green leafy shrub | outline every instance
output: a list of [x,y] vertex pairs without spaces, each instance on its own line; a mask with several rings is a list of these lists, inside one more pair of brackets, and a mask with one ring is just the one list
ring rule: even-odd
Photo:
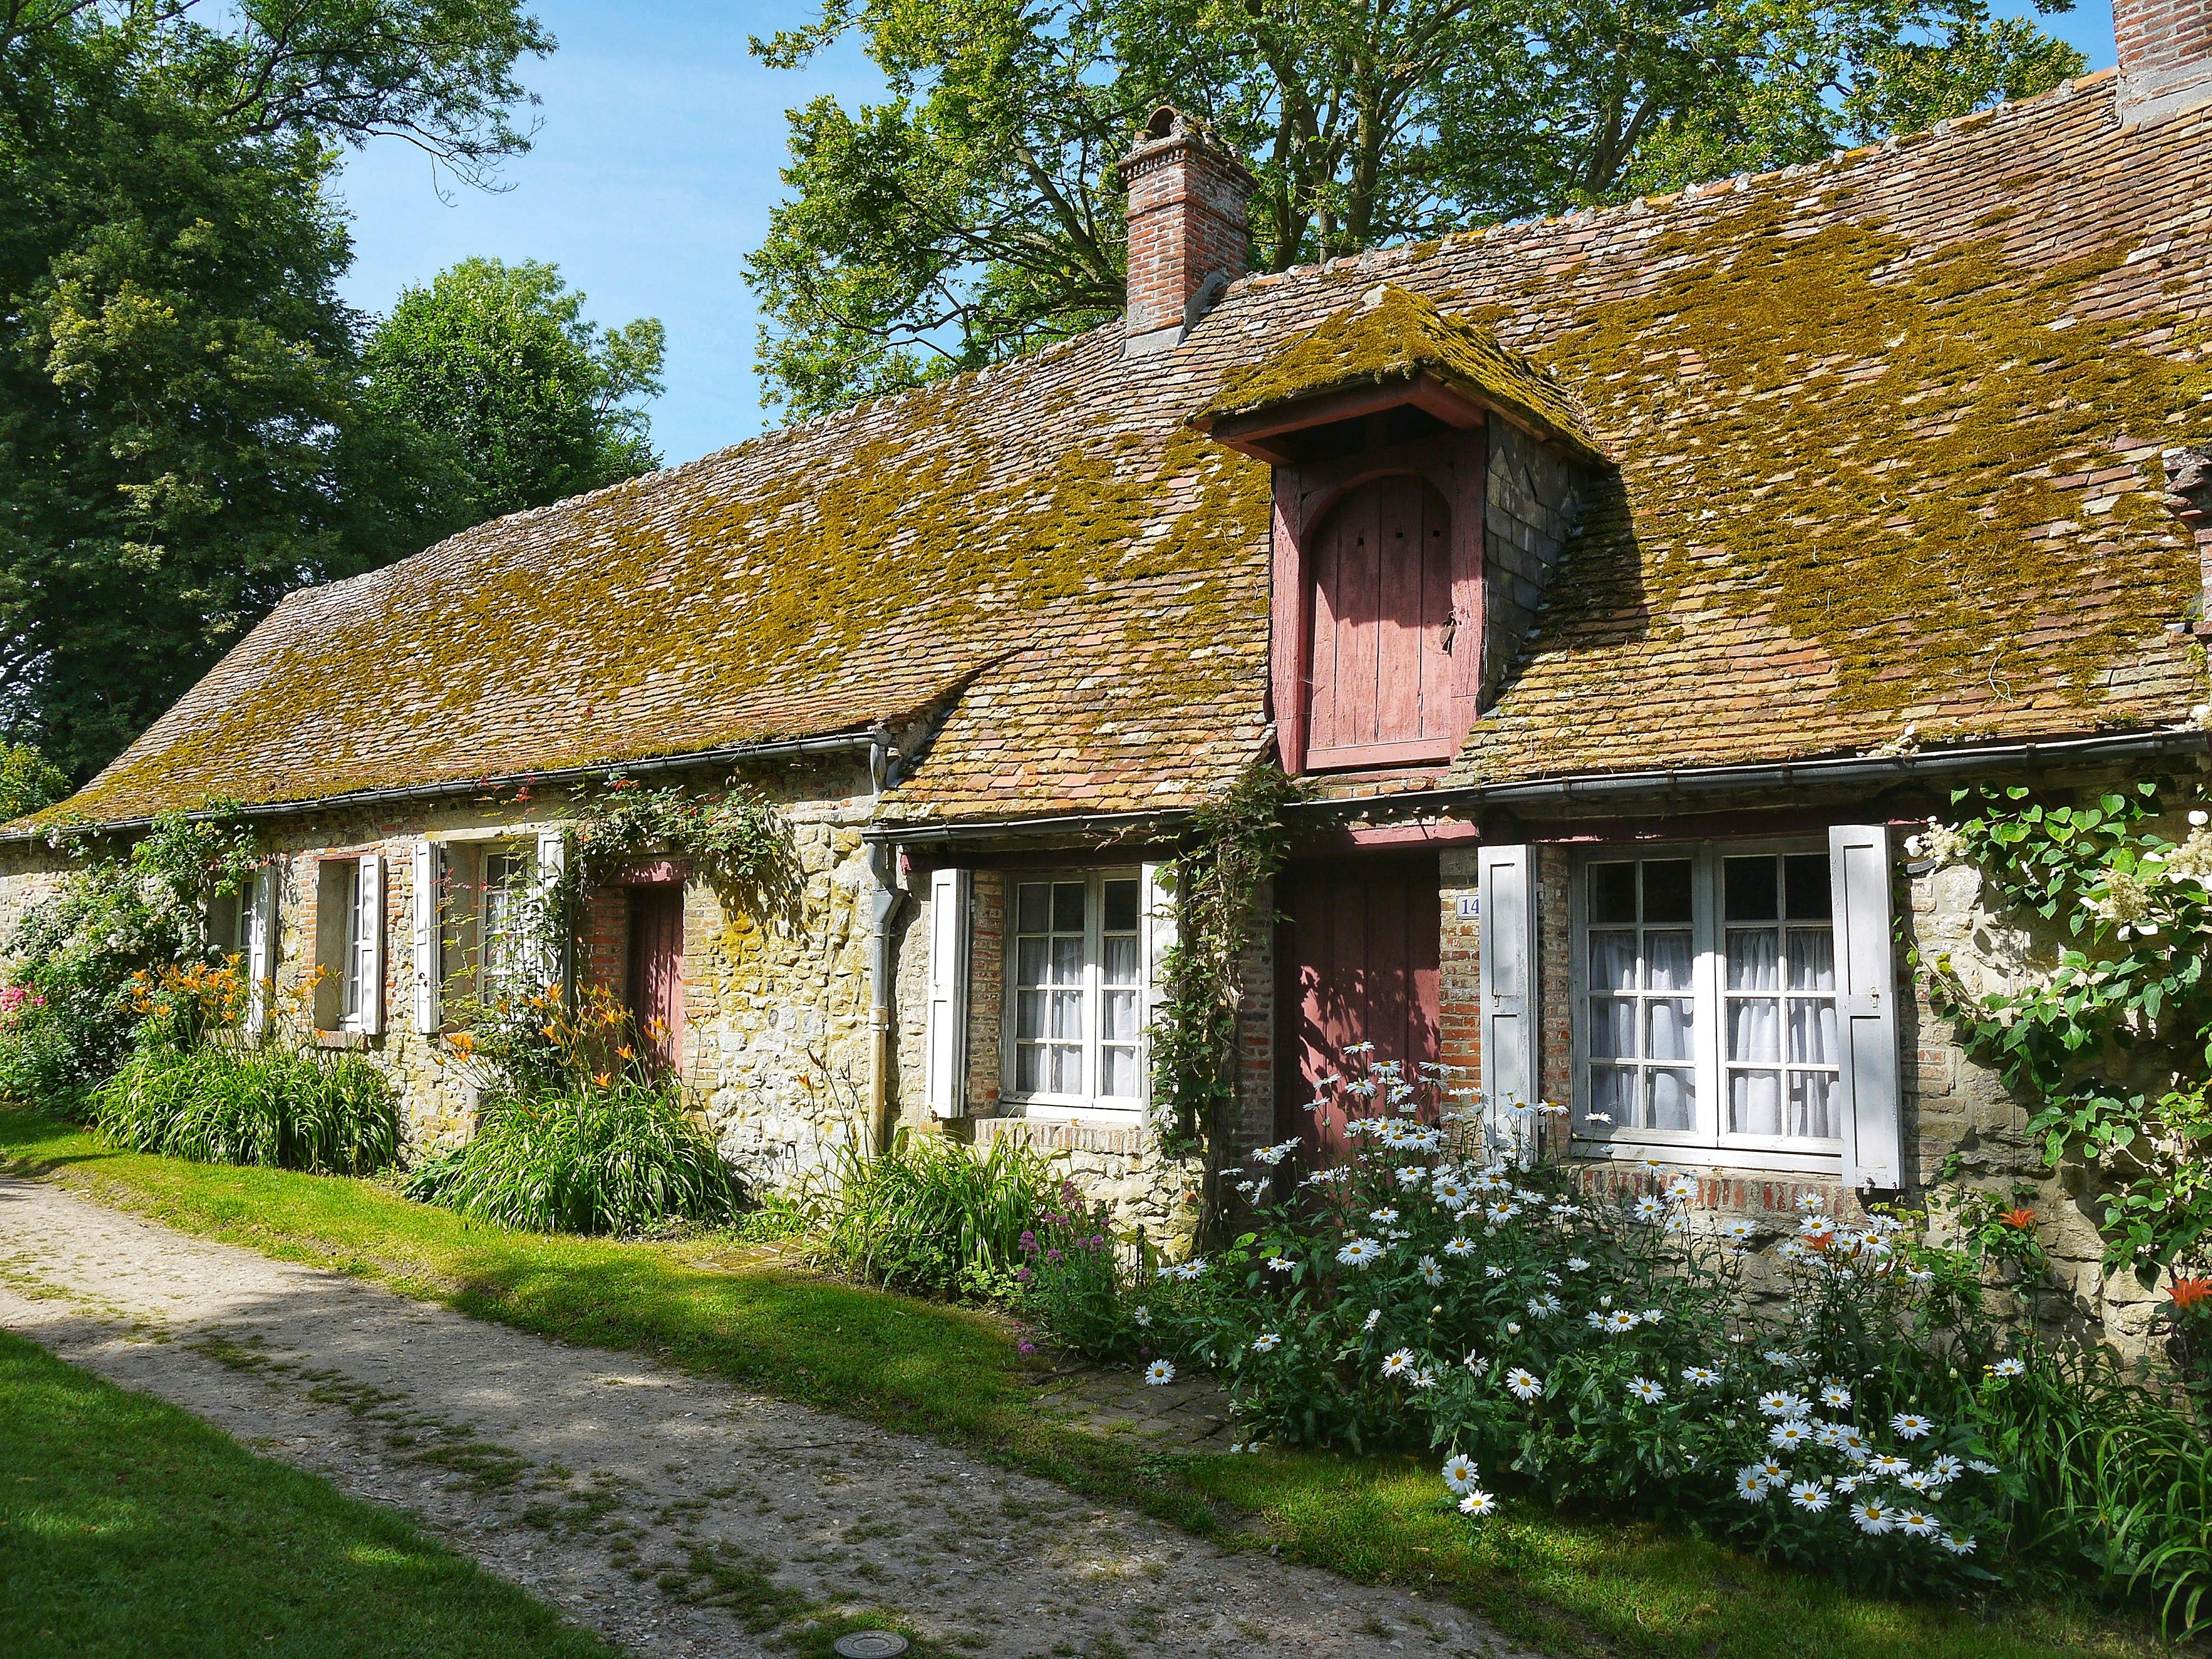
[[24,743],[0,744],[0,821],[10,820],[36,812],[67,797],[70,792],[68,776],[34,746]]
[[208,1046],[186,1050],[151,1042],[141,1046],[95,1097],[97,1126],[105,1137],[125,1148],[207,1163],[269,1166],[331,1175],[364,1175],[390,1165],[398,1152],[398,1113],[391,1089],[380,1071],[359,1055],[301,1054],[271,1047],[252,1048]]
[[1018,1304],[1048,1329],[1059,1345],[1090,1358],[1106,1358],[1127,1353],[1142,1344],[1146,1333],[1135,1316],[1155,1257],[1141,1231],[1115,1232],[1107,1203],[1083,1204],[1073,1182],[1062,1182],[1056,1202],[1042,1209],[1018,1240],[1025,1261],[1015,1271]]
[[1006,1138],[997,1139],[983,1157],[945,1137],[901,1132],[886,1152],[872,1157],[847,1144],[800,1196],[816,1257],[859,1279],[896,1291],[977,1300],[1008,1300],[1014,1291],[1024,1230],[1060,1189],[1049,1161]]
[[678,1220],[721,1226],[737,1219],[743,1192],[708,1135],[685,1115],[684,1095],[675,1084],[617,1075],[605,1084],[550,1095],[501,1099],[487,1109],[475,1134],[464,1145],[418,1165],[406,1183],[406,1195],[506,1226],[529,1231],[618,1235],[646,1231]]

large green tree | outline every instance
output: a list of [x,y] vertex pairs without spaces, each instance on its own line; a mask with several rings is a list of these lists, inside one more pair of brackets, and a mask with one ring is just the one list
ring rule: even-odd
[[388,136],[416,144],[465,179],[479,179],[527,142],[509,118],[526,101],[513,67],[552,44],[515,0],[0,0],[0,728],[35,743],[80,780],[133,737],[288,589],[391,556],[381,516],[360,511],[358,480],[371,477],[356,351],[356,319],[335,292],[350,249],[325,187],[343,146]]
[[407,441],[408,507],[422,516],[406,539],[422,544],[459,527],[638,475],[659,466],[637,400],[659,392],[665,335],[658,319],[642,319],[605,332],[584,316],[585,295],[568,289],[553,264],[476,258],[441,273],[428,287],[409,289],[368,337],[364,351],[368,404],[385,433]]
[[1481,222],[1598,204],[1748,168],[1771,168],[2047,87],[2082,68],[2078,53],[2027,23],[1990,16],[1984,0],[827,0],[811,26],[753,44],[769,64],[796,67],[845,36],[858,36],[889,83],[889,98],[853,111],[826,97],[791,112],[789,189],[747,271],[766,311],[761,354],[774,396],[805,413],[995,360],[1095,324],[1121,303],[1121,220],[1111,167],[1152,106],[1170,101],[1211,121],[1255,166],[1254,252],[1260,269],[1274,269]]

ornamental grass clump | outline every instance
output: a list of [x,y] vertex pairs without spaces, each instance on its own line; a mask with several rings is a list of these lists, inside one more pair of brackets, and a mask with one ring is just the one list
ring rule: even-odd
[[397,1103],[382,1073],[357,1054],[300,1054],[277,1047],[203,1046],[187,1049],[146,1042],[94,1096],[97,1127],[105,1139],[125,1148],[205,1163],[273,1167],[328,1175],[360,1176],[380,1170],[395,1161],[398,1136]]
[[474,1135],[464,1145],[426,1160],[409,1176],[406,1195],[507,1227],[532,1231],[622,1235],[650,1231],[678,1221],[708,1226],[728,1225],[737,1219],[744,1192],[708,1135],[688,1117],[682,1088],[673,1081],[617,1074],[598,1085],[538,1096],[509,1097],[488,1106]]
[[811,1255],[843,1273],[891,1290],[977,1301],[1011,1299],[1024,1257],[1020,1239],[1033,1218],[1059,1191],[1059,1182],[1048,1159],[1007,1138],[998,1138],[983,1155],[940,1135],[899,1132],[885,1152],[872,1156],[848,1142],[809,1183],[799,1200],[811,1237]]
[[1571,1505],[1679,1517],[1754,1551],[1871,1588],[1936,1593],[2024,1573],[2095,1571],[2108,1588],[2150,1596],[2176,1635],[2206,1625],[2205,1425],[2184,1390],[2131,1380],[2100,1350],[2069,1354],[1984,1316],[1978,1264],[1927,1242],[1920,1215],[1883,1211],[1846,1219],[1808,1194],[1780,1237],[1747,1220],[1698,1221],[1697,1179],[1655,1161],[1598,1174],[1538,1158],[1549,1108],[1511,1104],[1488,1113],[1440,1066],[1410,1078],[1362,1046],[1322,1089],[1314,1109],[1342,1116],[1348,1156],[1292,1179],[1300,1139],[1264,1148],[1232,1176],[1257,1211],[1253,1229],[1217,1255],[1155,1268],[1131,1317],[1164,1359],[1210,1367],[1227,1386],[1245,1438],[1368,1447],[1425,1443],[1444,1458],[1441,1497],[1478,1523],[1504,1502],[1480,1471]]

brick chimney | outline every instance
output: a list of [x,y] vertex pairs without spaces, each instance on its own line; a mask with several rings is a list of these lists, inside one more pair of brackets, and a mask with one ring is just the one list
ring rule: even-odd
[[2212,0],[2114,0],[2114,19],[2119,74],[2116,112],[2122,124],[2148,125],[2212,100]]
[[1154,112],[1129,155],[1118,164],[1118,177],[1127,192],[1127,268],[1125,356],[1168,349],[1177,345],[1229,283],[1246,270],[1247,203],[1256,180],[1209,128],[1164,106]]

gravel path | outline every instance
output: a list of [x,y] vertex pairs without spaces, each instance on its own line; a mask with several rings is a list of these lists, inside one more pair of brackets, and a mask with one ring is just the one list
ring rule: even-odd
[[981,1659],[1139,1659],[1139,1656],[1445,1655],[1530,1659],[1465,1610],[1207,1543],[955,1451],[624,1356],[568,1346],[490,1324],[343,1277],[184,1236],[39,1182],[0,1176],[0,1323],[112,1381],[177,1402],[261,1451],[322,1475],[347,1492],[401,1508],[485,1565],[640,1656],[765,1656],[817,1610],[878,1610]]

